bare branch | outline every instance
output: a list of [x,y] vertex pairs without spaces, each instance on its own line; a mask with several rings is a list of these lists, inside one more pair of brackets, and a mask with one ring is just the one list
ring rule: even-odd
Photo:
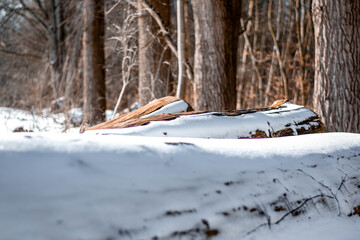
[[41,2],[40,0],[36,0],[35,2],[36,2],[39,8],[44,15],[46,20],[47,18],[48,20],[48,14]]
[[108,14],[115,8],[120,4],[121,0],[120,0],[114,4],[108,11],[105,11],[106,16]]
[[23,0],[20,0],[21,3],[25,10],[29,12],[47,31],[49,31],[47,24],[33,11],[25,4]]
[[21,53],[8,50],[1,48],[0,49],[0,53],[4,53],[5,54],[14,56],[30,58],[35,60],[38,61],[42,61],[42,57],[36,55],[25,53]]
[[[164,37],[167,44],[178,60],[179,58],[177,48],[174,42],[166,28],[161,18],[158,13],[157,14],[147,1],[144,0],[140,0],[141,4],[144,10],[146,10],[154,19],[160,28],[160,32]],[[187,69],[187,73],[190,80],[192,81],[193,77],[193,70],[191,67],[188,63],[188,61],[184,61],[184,64]],[[126,0],[129,4],[136,8],[138,8],[139,7],[135,3],[130,0]]]

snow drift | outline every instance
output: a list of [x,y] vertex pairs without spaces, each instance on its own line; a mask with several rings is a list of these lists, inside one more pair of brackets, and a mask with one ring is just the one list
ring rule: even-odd
[[27,239],[48,240],[151,239],[155,240],[186,239],[330,239],[356,240],[360,237],[360,219],[356,210],[360,203],[360,134],[337,133],[315,134],[290,137],[263,139],[211,139],[147,137],[113,135],[17,133],[0,136],[0,239],[13,240]]

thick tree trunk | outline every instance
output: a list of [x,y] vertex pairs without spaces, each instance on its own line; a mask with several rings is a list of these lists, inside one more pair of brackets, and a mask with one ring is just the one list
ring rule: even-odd
[[319,114],[328,131],[338,131],[355,132],[360,133],[360,46],[359,42],[360,36],[360,1],[344,1],[314,0],[312,6],[312,10],[315,34],[315,72],[314,105],[315,111]]
[[84,36],[83,40],[84,50],[84,121],[90,124],[93,124],[101,122],[105,120],[106,101],[105,92],[106,94],[105,81],[105,69],[104,46],[104,0],[85,0],[84,17]]
[[[139,92],[140,104],[144,105],[153,99],[163,97],[169,94],[167,89],[169,78],[169,65],[165,63],[170,61],[170,49],[166,47],[165,39],[159,38],[163,35],[159,33],[159,28],[155,21],[147,11],[142,3],[145,0],[138,0],[138,6],[140,15],[138,19],[139,29]],[[170,13],[169,0],[150,0],[149,3],[153,9],[157,11],[164,22],[165,26],[169,26]]]
[[239,8],[235,8],[234,5],[238,5],[240,1],[212,0],[197,0],[192,2],[194,14],[195,36],[195,46],[194,75],[195,85],[194,89],[195,97],[195,108],[198,110],[214,110],[235,109],[236,105],[236,64],[237,42],[239,23]]

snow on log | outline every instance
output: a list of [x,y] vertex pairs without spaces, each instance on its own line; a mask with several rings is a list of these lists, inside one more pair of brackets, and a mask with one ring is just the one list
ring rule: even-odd
[[[89,133],[152,136],[183,137],[214,138],[263,138],[296,135],[325,132],[325,128],[315,113],[306,107],[293,104],[286,100],[279,100],[269,107],[244,110],[238,110],[219,112],[195,111],[185,111],[178,113],[162,110],[163,109],[173,110],[172,106],[173,102],[168,105],[162,105],[159,110],[159,103],[164,103],[159,99],[143,107],[150,110],[143,114],[134,113],[130,119],[125,115],[118,118],[87,129]],[[150,111],[154,109],[159,111]],[[191,109],[190,104],[188,109]]]
[[167,96],[159,99],[156,99],[144,106],[129,113],[121,115],[111,120],[91,127],[86,129],[87,130],[109,129],[112,128],[119,128],[118,125],[120,123],[126,122],[130,120],[149,117],[161,114],[172,113],[178,113],[182,112],[193,111],[193,109],[190,104],[183,100],[179,98],[171,96]]

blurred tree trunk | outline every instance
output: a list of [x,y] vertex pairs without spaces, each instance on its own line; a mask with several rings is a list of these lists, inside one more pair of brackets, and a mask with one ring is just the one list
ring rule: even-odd
[[[238,102],[238,109],[240,109],[246,106],[248,104],[245,104],[250,97],[251,100],[252,95],[251,90],[249,95],[249,90],[252,86],[247,86],[248,84],[245,77],[247,58],[249,52],[251,47],[248,43],[250,42],[245,39],[247,38],[247,34],[250,33],[252,26],[253,18],[252,20],[254,4],[254,0],[249,0],[248,7],[248,12],[247,10],[248,18],[245,25],[244,21],[244,17],[242,15],[241,18],[242,26],[243,29],[245,29],[244,40],[245,38],[242,54],[241,61],[241,65],[238,70],[239,75],[239,79]],[[251,72],[252,76],[255,73]]]
[[[281,76],[283,83],[283,89],[284,95],[283,93],[284,98],[289,99],[289,89],[288,80],[285,72],[285,68],[281,54],[280,49],[279,42],[276,38],[276,36],[275,32],[273,28],[272,21],[272,8],[273,0],[271,0],[269,1],[268,12],[268,25],[270,33],[274,43],[274,48],[276,55],[277,61],[278,59],[278,63],[280,70]],[[279,4],[283,3],[281,2],[283,1],[279,0]],[[279,27],[281,26],[276,26]]]
[[307,19],[306,16],[306,9],[305,0],[296,0],[295,7],[296,17],[296,21],[297,25],[296,28],[297,30],[298,46],[300,57],[300,66],[301,88],[301,94],[302,104],[304,107],[307,103],[306,104],[307,96],[307,86],[308,84],[305,78],[306,70],[306,62],[307,64],[306,58],[309,32],[309,26],[311,23],[311,18]]
[[360,36],[360,1],[342,1],[320,0],[313,0],[312,10],[315,34],[315,73],[314,106],[315,110],[320,116],[328,131],[340,131],[360,133],[360,46],[359,42]]
[[195,98],[195,110],[214,110],[235,109],[236,105],[236,60],[240,19],[240,15],[241,1],[237,0],[230,1],[224,0],[197,0],[192,2],[194,14],[195,36],[194,78],[195,84],[194,90]]
[[84,36],[83,40],[84,50],[84,107],[83,105],[84,113],[84,121],[90,124],[93,124],[101,122],[105,120],[106,100],[105,91],[106,93],[105,80],[105,68],[104,45],[104,0],[84,0]]
[[[165,40],[161,37],[160,30],[156,22],[150,14],[144,9],[143,0],[138,0],[138,7],[140,15],[138,19],[139,33],[139,92],[140,104],[144,105],[154,99],[163,97],[169,94],[169,89],[167,89],[169,78],[169,64],[171,55],[170,51],[166,45]],[[153,9],[158,13],[163,21],[165,26],[169,26],[170,16],[169,0],[149,0],[148,2]]]
[[49,0],[49,13],[50,23],[49,27],[50,41],[50,59],[51,73],[53,93],[54,99],[56,99],[60,90],[60,82],[62,78],[62,69],[64,57],[64,51],[63,47],[64,35],[62,24],[61,24],[63,17],[61,2],[60,0]]

